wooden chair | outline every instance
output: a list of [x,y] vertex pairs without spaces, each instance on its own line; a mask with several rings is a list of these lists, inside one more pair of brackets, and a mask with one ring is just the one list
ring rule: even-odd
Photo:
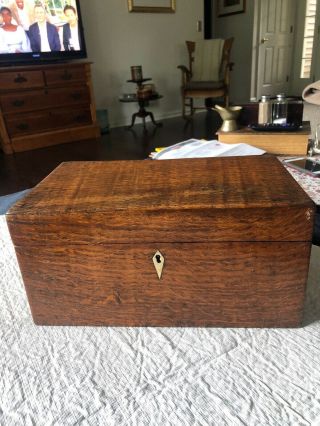
[[[195,56],[196,42],[186,41],[186,43],[189,55],[189,68],[183,65],[177,66],[182,72],[182,84],[181,88],[182,100],[182,113],[184,118],[191,118],[196,108],[197,109],[203,109],[207,107],[194,107],[193,100],[195,98],[224,98],[224,105],[229,107],[229,90],[230,72],[234,64],[230,62],[230,54],[234,38],[229,38],[224,41],[220,40],[222,48],[220,53],[221,59],[217,57],[218,65],[218,72],[215,78],[208,80],[208,78],[204,79],[195,79],[193,70],[196,65],[194,62],[196,58],[203,63],[206,63],[206,59],[209,59],[209,64],[212,58],[202,58],[196,55]],[[186,116],[186,108],[190,107],[190,115]],[[208,72],[204,72],[204,75],[208,75]],[[207,40],[204,42],[209,42],[212,40]]]

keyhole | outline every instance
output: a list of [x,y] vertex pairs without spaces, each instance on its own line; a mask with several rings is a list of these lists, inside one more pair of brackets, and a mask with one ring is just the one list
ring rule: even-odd
[[162,252],[157,251],[154,255],[152,259],[153,263],[157,273],[159,279],[161,279],[162,272],[164,264],[165,261],[163,255],[160,253]]

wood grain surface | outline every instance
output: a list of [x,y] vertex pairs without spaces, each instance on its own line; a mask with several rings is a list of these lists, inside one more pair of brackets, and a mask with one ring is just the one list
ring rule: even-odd
[[[221,326],[244,327],[295,327],[301,324],[306,279],[308,270],[308,259],[310,247],[308,243],[239,243],[185,243],[132,245],[128,244],[94,245],[69,245],[44,248],[30,247],[17,248],[17,254],[20,264],[34,321],[40,325],[98,325],[121,326]],[[152,260],[153,256],[159,249],[165,260],[162,277],[159,281]]]
[[232,157],[222,158],[157,161],[81,162],[63,163],[7,214],[8,224],[14,223],[11,229],[16,245],[26,244],[25,238],[30,242],[41,244],[55,244],[59,241],[71,243],[103,243],[185,241],[306,241],[311,239],[314,216],[314,204],[277,159],[269,157]]
[[97,124],[96,111],[91,79],[90,63],[82,62],[63,64],[43,64],[5,68],[0,69],[0,145],[6,153],[19,152],[62,143],[100,137],[100,130]]
[[[7,213],[7,222],[15,246],[35,324],[48,325],[189,326],[294,327],[301,323],[310,252],[314,212],[314,204],[276,158],[267,157],[232,157],[222,158],[156,161],[84,162],[65,163],[60,166]],[[165,260],[162,276],[159,280],[152,258],[159,249]]]
[[306,155],[307,153],[308,141],[311,131],[309,123],[304,125],[303,128],[293,132],[265,132],[255,131],[247,126],[244,128],[231,132],[223,132],[221,131],[217,132],[219,141],[229,144],[242,143],[244,142],[248,144],[264,150],[270,154],[285,155]]
[[40,208],[42,213],[85,212],[131,210],[150,210],[160,208],[176,208],[183,209],[195,207],[199,209],[208,208],[218,209],[223,208],[285,207],[292,206],[311,205],[311,200],[274,156],[250,156],[248,157],[230,157],[152,161],[74,162],[63,163],[58,167],[20,204],[15,207],[14,212],[21,210],[24,214],[39,213]]

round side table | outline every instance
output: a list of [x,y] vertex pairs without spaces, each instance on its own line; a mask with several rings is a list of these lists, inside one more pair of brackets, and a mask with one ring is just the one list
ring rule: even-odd
[[125,97],[121,96],[119,99],[120,102],[127,103],[137,102],[139,106],[139,111],[133,114],[130,126],[128,126],[128,129],[131,129],[134,125],[137,117],[142,118],[144,128],[146,128],[145,120],[148,116],[150,117],[152,122],[155,126],[160,127],[162,126],[162,123],[158,122],[155,121],[154,116],[152,112],[146,110],[145,107],[149,105],[149,102],[161,99],[164,96],[157,94],[155,94],[145,98],[131,97]]

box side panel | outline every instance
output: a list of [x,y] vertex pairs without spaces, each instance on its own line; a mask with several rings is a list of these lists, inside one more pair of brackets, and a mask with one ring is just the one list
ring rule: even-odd
[[[148,244],[141,245],[125,244],[88,246],[84,245],[45,247],[40,251],[38,247],[16,248],[29,301],[35,323],[42,325],[95,325],[118,326],[218,326],[241,327],[293,327],[301,325],[306,280],[308,271],[310,248],[310,243],[243,243],[202,243]],[[164,266],[161,279],[157,275],[152,258],[158,249],[164,257]]]
[[113,213],[71,214],[56,215],[52,216],[40,215],[31,216],[27,215],[8,215],[7,220],[13,242],[17,246],[27,246],[31,244],[43,245],[120,243],[165,242],[250,241],[311,241],[312,237],[314,217],[314,205],[305,206],[276,208],[272,207],[267,208],[186,210],[159,210],[141,211],[131,215],[126,211],[118,211]]

